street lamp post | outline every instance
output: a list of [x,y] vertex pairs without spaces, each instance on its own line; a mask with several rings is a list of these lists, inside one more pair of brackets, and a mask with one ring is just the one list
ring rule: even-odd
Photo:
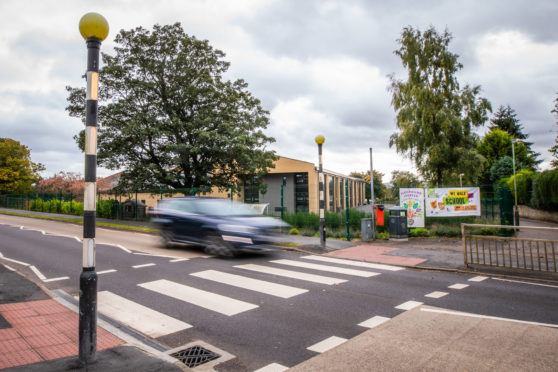
[[82,269],[80,277],[79,306],[79,360],[85,364],[95,361],[96,356],[97,284],[97,274],[95,270],[95,224],[96,202],[97,134],[97,124],[99,57],[101,42],[108,36],[109,28],[108,23],[104,17],[97,13],[87,13],[79,21],[79,31],[86,41],[88,54],[87,61],[87,71],[86,112],[84,182],[83,242]]
[[519,222],[518,200],[517,196],[516,177],[515,156],[514,146],[516,142],[517,143],[521,142],[521,140],[519,139],[513,139],[511,140],[512,146],[512,164],[513,170],[514,192],[514,197],[515,201],[514,210],[514,224],[515,226],[519,226],[520,220]]
[[464,176],[464,174],[462,173],[459,174],[460,187],[462,187],[462,176]]
[[319,230],[320,238],[320,245],[322,249],[325,249],[326,236],[325,223],[325,214],[324,209],[325,205],[324,198],[324,183],[322,151],[322,145],[325,140],[324,136],[319,135],[315,137],[315,141],[318,145],[319,159],[319,202],[320,224],[320,232]]
[[372,240],[376,240],[375,223],[375,198],[374,191],[373,170],[373,151],[371,147],[370,149],[370,186],[371,190],[372,222]]

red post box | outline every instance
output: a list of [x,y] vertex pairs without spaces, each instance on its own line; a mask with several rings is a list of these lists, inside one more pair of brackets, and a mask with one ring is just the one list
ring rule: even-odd
[[384,205],[375,205],[375,215],[376,225],[380,226],[384,226]]

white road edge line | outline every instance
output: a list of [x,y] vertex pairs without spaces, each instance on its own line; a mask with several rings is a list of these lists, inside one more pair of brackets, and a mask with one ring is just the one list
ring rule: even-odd
[[20,261],[12,259],[5,257],[0,253],[0,258],[2,258],[4,260],[18,264],[22,265],[27,267],[31,265],[30,264]]
[[485,319],[499,320],[525,324],[543,326],[549,327],[558,328],[558,324],[538,323],[540,322],[525,321],[507,318],[497,317],[493,316],[489,316],[471,313],[459,312],[426,308],[419,309],[422,311],[438,313],[451,315],[455,315],[469,317]]
[[332,336],[328,338],[311,346],[306,349],[312,351],[319,353],[322,353],[327,351],[333,348],[338,346],[343,343],[347,341],[347,339],[335,336]]
[[38,277],[43,281],[47,279],[35,266],[31,265],[30,268],[37,276]]
[[65,277],[60,277],[47,279],[43,279],[43,282],[51,282],[65,280],[71,279],[67,276],[63,276]]
[[72,237],[80,243],[82,242],[82,240],[76,236]]
[[97,272],[98,275],[110,273],[118,271],[114,269],[108,269],[110,270],[106,270]]
[[132,253],[133,252],[121,245],[116,245],[117,247],[123,250],[128,253]]
[[16,271],[17,270],[8,265],[5,265],[3,266],[12,271]]
[[133,266],[131,267],[135,269],[140,268],[154,266],[156,265],[153,263],[146,263],[148,264],[142,264]]
[[525,284],[530,285],[540,286],[554,288],[558,288],[558,286],[551,285],[547,284],[536,283],[514,280],[499,278],[492,277],[491,279],[501,281],[517,283]]
[[[159,358],[166,361],[170,363],[176,363],[177,359],[174,358],[169,355],[154,348],[145,344],[136,338],[121,330],[107,322],[102,319],[98,318],[97,321],[97,325],[103,328],[117,337],[123,340],[129,344],[147,352],[150,354],[155,355]],[[78,314],[80,313],[78,307],[60,297],[54,297],[54,301],[55,300],[62,305]]]

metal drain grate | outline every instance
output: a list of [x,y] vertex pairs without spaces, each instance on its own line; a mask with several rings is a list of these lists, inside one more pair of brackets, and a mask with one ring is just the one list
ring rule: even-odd
[[191,368],[195,367],[208,362],[216,359],[221,356],[217,354],[200,346],[194,346],[171,354],[171,356],[178,359],[182,362],[187,366]]

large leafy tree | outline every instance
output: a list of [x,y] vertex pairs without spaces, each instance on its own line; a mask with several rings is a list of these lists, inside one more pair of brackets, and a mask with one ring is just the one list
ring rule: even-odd
[[391,189],[391,193],[393,198],[398,199],[399,197],[399,188],[416,188],[421,186],[421,182],[419,178],[414,174],[410,172],[406,171],[400,171],[396,170],[392,171],[392,175],[390,183],[392,184]]
[[40,180],[35,187],[35,191],[42,193],[70,193],[77,196],[78,198],[83,195],[84,189],[84,178],[78,173],[61,171],[60,173],[55,174],[51,177]]
[[[223,78],[230,64],[223,60],[225,54],[208,43],[185,34],[180,24],[155,26],[151,32],[141,27],[128,31],[122,30],[115,38],[115,55],[102,54],[104,65],[99,76],[99,132],[98,163],[110,169],[123,169],[119,187],[138,188],[162,187],[181,188],[215,186],[222,189],[248,179],[260,179],[272,165],[276,155],[265,147],[275,140],[263,133],[269,122],[269,113],[262,108],[259,101],[247,89],[247,83],[242,80],[228,81]],[[84,108],[85,92],[83,88],[67,87],[69,105],[67,109],[71,116],[85,118]],[[83,149],[83,131],[77,140]]]
[[457,181],[459,173],[464,173],[469,180],[476,181],[482,169],[483,159],[475,150],[478,138],[471,129],[485,123],[492,105],[484,98],[479,97],[480,86],[460,86],[456,74],[463,66],[458,61],[458,56],[447,49],[452,37],[447,30],[440,34],[432,27],[423,32],[406,26],[403,31],[399,40],[400,48],[394,52],[401,60],[408,73],[407,81],[397,80],[392,74],[391,79],[392,104],[396,113],[396,124],[398,131],[390,137],[390,146],[395,145],[398,152],[404,154],[414,161],[416,167],[424,179],[438,185]]
[[[551,160],[551,166],[554,168],[558,168],[558,133],[555,140],[555,144],[549,149],[549,151],[554,159]],[[556,98],[555,102],[555,106],[553,110],[551,112],[557,115],[558,118],[558,98]],[[558,125],[558,121],[557,120],[556,125]]]
[[[373,180],[374,184],[374,195],[375,199],[382,199],[386,197],[387,187],[383,183],[382,179],[384,174],[378,171],[374,170],[373,172],[374,176]],[[365,198],[370,199],[371,197],[370,176],[370,172],[369,170],[365,172],[351,172],[348,176],[365,180]]]
[[[481,182],[485,184],[495,181],[491,175],[491,169],[494,163],[504,157],[509,157],[511,160],[513,155],[511,140],[514,138],[508,133],[499,129],[492,129],[478,142],[477,150],[486,160],[481,178]],[[538,162],[529,151],[529,147],[524,142],[517,142],[514,146],[516,170],[524,169],[532,171],[536,170]]]
[[30,150],[19,142],[8,138],[0,138],[0,194],[16,194],[32,192],[33,188],[32,185],[41,179],[39,172],[45,169],[43,165],[39,163],[35,163],[31,161]]

